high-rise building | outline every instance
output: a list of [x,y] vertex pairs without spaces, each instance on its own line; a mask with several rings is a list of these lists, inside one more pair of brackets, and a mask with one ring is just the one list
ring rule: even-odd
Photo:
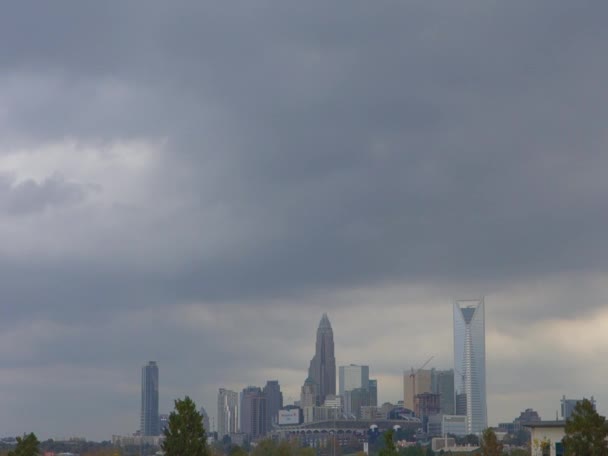
[[378,394],[377,383],[377,379],[370,379],[368,383],[368,388],[370,396],[370,406],[377,406],[378,404]]
[[321,405],[319,398],[318,386],[310,376],[305,381],[301,389],[300,403],[300,407],[318,406]]
[[210,421],[209,416],[204,407],[201,407],[199,412],[203,420],[203,426],[207,436],[210,436],[211,434]]
[[370,391],[366,388],[358,388],[351,390],[344,392],[344,412],[348,419],[361,419],[361,408],[365,406],[370,406]]
[[334,353],[334,348],[333,331],[329,320],[327,314],[323,314],[317,332],[315,354],[310,363],[309,372],[309,377],[317,384],[319,399],[319,403],[323,403],[327,395],[336,395],[336,365]]
[[[484,298],[470,300],[456,300],[453,305],[454,317],[454,367],[455,371],[454,384],[457,414],[463,414],[467,416],[468,433],[478,434],[487,428],[486,376],[485,359],[485,313]],[[466,405],[466,411],[461,409]]]
[[[565,395],[561,398],[561,414],[563,419],[568,420],[578,403],[582,402],[584,398],[580,399],[567,399]],[[592,406],[595,410],[596,406],[595,400],[593,396],[591,396],[590,401]]]
[[442,414],[451,415],[455,415],[454,379],[454,372],[452,369],[448,370],[438,370],[432,369],[432,392],[440,395],[440,405]]
[[266,401],[266,432],[270,431],[274,425],[278,423],[278,412],[283,406],[283,397],[278,380],[268,380],[263,390]]
[[218,436],[220,439],[227,435],[235,434],[239,432],[240,421],[239,418],[239,398],[238,393],[233,391],[222,388],[220,388],[218,395],[218,403],[217,422]]
[[339,395],[343,396],[346,391],[350,391],[359,388],[368,388],[369,384],[369,366],[364,366],[352,364],[346,366],[339,366]]
[[415,407],[415,398],[418,394],[431,393],[432,391],[432,371],[430,370],[419,369],[417,372],[404,372],[404,407],[410,410],[414,411]]
[[241,394],[241,431],[251,439],[255,439],[266,434],[266,400],[261,388],[252,386],[245,388]]
[[159,408],[159,371],[156,362],[150,361],[147,365],[142,367],[142,381],[141,404],[140,426],[141,434],[145,436],[158,436],[160,433]]

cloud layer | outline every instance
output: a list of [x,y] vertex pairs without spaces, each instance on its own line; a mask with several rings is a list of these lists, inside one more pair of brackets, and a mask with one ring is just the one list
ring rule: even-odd
[[98,439],[137,430],[140,366],[155,358],[161,367],[161,407],[169,410],[173,398],[189,393],[213,415],[218,386],[238,388],[278,377],[288,396],[295,400],[313,349],[314,332],[322,311],[328,312],[334,326],[338,363],[368,363],[379,380],[380,400],[401,400],[401,372],[435,354],[437,367],[451,367],[451,298],[487,294],[488,384],[491,423],[510,420],[528,406],[551,418],[561,395],[595,395],[601,411],[608,398],[601,386],[603,343],[600,328],[605,317],[607,254],[606,120],[608,113],[606,4],[557,1],[523,4],[469,1],[456,4],[402,3],[247,2],[119,3],[14,4],[0,21],[0,183],[0,286],[4,293],[0,305],[0,426],[9,435],[32,430],[44,436],[79,434]]

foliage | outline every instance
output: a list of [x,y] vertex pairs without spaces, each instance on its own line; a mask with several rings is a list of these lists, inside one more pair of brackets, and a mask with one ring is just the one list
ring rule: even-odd
[[394,441],[394,430],[390,429],[384,433],[383,440],[384,438],[384,447],[379,452],[379,456],[396,456],[399,454],[396,448]]
[[486,428],[483,432],[480,444],[481,450],[481,454],[484,456],[502,456],[503,447],[502,443],[498,439],[493,429],[491,428]]
[[168,425],[164,432],[165,439],[161,445],[162,450],[169,456],[209,456],[210,451],[207,447],[205,430],[203,426],[203,418],[197,410],[194,402],[187,396],[182,400],[175,400],[175,411],[170,413]]
[[39,455],[39,447],[40,443],[34,433],[30,433],[30,434],[15,438],[17,442],[15,449],[11,451],[9,451],[8,456],[35,456]]
[[566,456],[608,456],[608,449],[606,438],[608,435],[608,428],[604,417],[598,414],[589,400],[585,399],[577,404],[570,418],[566,421],[565,434],[563,441]]
[[[282,440],[278,442],[269,438],[258,442],[251,452],[251,456],[314,456],[316,453],[314,449],[309,447],[301,447],[294,441]],[[340,455],[339,446],[335,455]],[[334,454],[330,450],[328,454]]]

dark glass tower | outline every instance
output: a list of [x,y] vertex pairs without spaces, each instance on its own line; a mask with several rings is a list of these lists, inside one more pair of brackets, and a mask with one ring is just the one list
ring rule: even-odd
[[329,320],[327,314],[323,314],[317,331],[316,344],[316,351],[314,356],[310,363],[309,376],[318,387],[319,403],[323,404],[327,396],[336,394],[336,365],[334,353],[334,348],[333,331]]
[[142,395],[141,406],[140,427],[142,435],[147,436],[158,436],[160,432],[159,403],[159,372],[156,362],[150,361],[147,365],[142,368]]

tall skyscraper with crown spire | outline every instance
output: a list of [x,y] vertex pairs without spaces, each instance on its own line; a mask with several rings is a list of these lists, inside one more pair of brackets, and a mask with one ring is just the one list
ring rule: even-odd
[[315,354],[310,363],[309,373],[309,377],[317,386],[318,396],[320,404],[323,404],[327,396],[336,394],[336,364],[334,352],[334,348],[333,331],[329,320],[325,312],[322,317],[317,331],[316,342],[316,349]]

